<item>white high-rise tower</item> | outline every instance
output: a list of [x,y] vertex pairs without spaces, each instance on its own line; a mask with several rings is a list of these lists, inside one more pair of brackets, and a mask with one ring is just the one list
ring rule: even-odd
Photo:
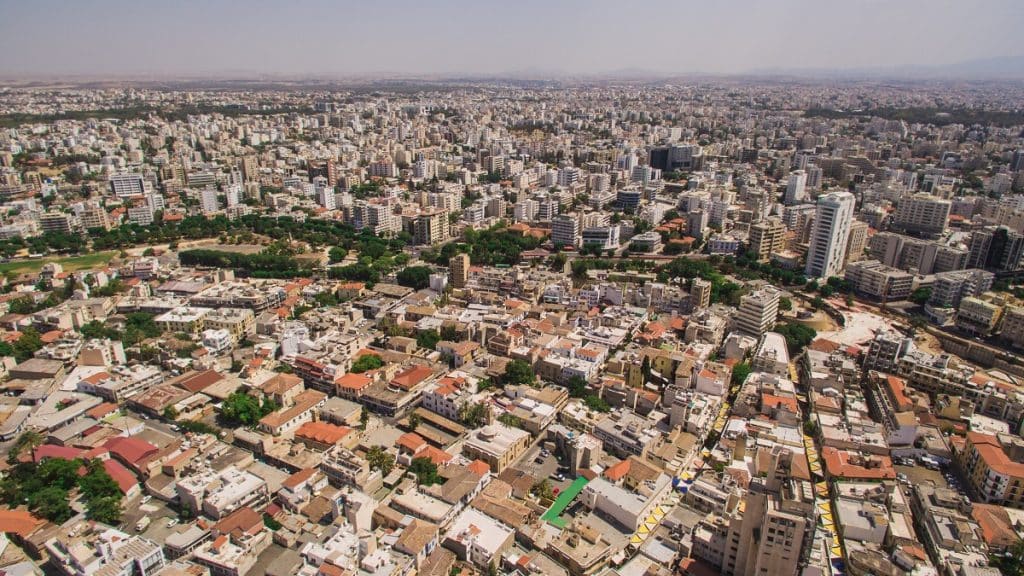
[[788,205],[792,205],[800,203],[804,201],[807,179],[807,173],[803,170],[795,170],[790,175],[784,197],[784,204]]
[[855,197],[850,192],[833,192],[819,197],[809,244],[805,274],[810,277],[821,277],[826,278],[839,275],[843,268],[850,228],[854,213]]

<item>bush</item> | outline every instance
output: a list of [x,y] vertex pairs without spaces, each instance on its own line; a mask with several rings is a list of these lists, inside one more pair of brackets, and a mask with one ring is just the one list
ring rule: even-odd
[[383,366],[383,362],[381,358],[374,354],[364,354],[357,359],[353,364],[350,370],[353,373],[362,373],[371,370],[377,369]]

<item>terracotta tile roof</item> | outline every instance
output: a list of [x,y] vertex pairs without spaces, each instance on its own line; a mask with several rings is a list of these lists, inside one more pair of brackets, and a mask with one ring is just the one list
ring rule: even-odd
[[197,393],[218,382],[225,378],[215,370],[207,370],[202,372],[197,373],[182,380],[178,385],[192,393]]
[[1024,478],[1024,464],[1012,461],[1006,454],[996,436],[970,431],[967,435],[968,442],[974,446],[981,458],[991,470],[1001,474],[1018,478]]
[[395,443],[401,448],[404,448],[415,455],[427,445],[426,441],[419,435],[414,432],[410,432],[401,435]]
[[50,444],[44,444],[35,448],[32,453],[33,459],[36,463],[40,462],[45,459],[56,458],[71,460],[79,457],[84,451],[78,448],[61,446]]
[[333,445],[338,443],[351,432],[350,428],[319,421],[303,423],[294,433],[295,438],[301,438],[310,440],[324,444]]
[[128,437],[115,437],[106,441],[103,446],[110,450],[113,454],[117,455],[126,462],[137,463],[159,451],[157,447],[140,439]]
[[27,539],[30,535],[42,526],[46,525],[47,521],[37,517],[25,510],[20,510],[0,509],[0,532],[12,534],[16,534],[23,539]]
[[[890,458],[886,456],[873,455],[866,457],[839,450],[831,446],[825,446],[822,450],[822,459],[830,476],[852,479],[895,479],[896,473]],[[855,456],[861,459],[855,462]]]
[[616,482],[624,478],[631,468],[630,460],[626,459],[606,469],[603,474],[609,481]]
[[293,474],[282,482],[282,486],[291,489],[293,489],[310,479],[317,472],[318,468],[305,468]]
[[408,391],[428,378],[433,374],[432,370],[426,366],[418,365],[410,368],[398,374],[391,380],[391,384]]

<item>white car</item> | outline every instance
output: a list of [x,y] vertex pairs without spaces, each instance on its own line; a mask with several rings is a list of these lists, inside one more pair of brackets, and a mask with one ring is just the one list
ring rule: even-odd
[[167,528],[170,528],[176,525],[180,521],[176,518],[173,518],[169,519],[166,525]]

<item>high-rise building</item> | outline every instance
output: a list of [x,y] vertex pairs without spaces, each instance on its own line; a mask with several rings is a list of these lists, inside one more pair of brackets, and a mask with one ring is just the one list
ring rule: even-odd
[[1024,149],[1018,149],[1013,153],[1010,165],[1010,169],[1015,172],[1024,171]]
[[806,195],[806,189],[807,175],[804,170],[795,170],[790,174],[786,190],[784,196],[784,204],[791,205],[802,203]]
[[750,227],[749,237],[750,251],[756,253],[759,261],[767,261],[770,257],[772,253],[780,252],[784,248],[785,240],[785,227],[781,220],[774,218],[770,218]]
[[777,320],[780,294],[774,287],[766,286],[741,297],[741,302],[733,321],[734,328],[739,331],[759,338],[774,327]]
[[462,288],[466,286],[469,277],[470,261],[469,255],[463,253],[456,255],[450,259],[449,264],[450,278],[452,285],[456,288]]
[[916,194],[901,198],[897,207],[893,221],[893,227],[910,233],[926,235],[937,235],[942,233],[946,228],[951,208],[951,201],[927,194]]
[[690,287],[690,294],[691,310],[696,311],[706,308],[710,305],[710,301],[712,282],[699,278],[693,278]]
[[76,222],[74,217],[70,214],[59,212],[48,212],[39,215],[39,224],[41,232],[54,232],[68,234],[75,228]]
[[979,268],[995,271],[1014,271],[1020,269],[1024,252],[1024,235],[1003,226],[973,231],[970,241],[970,251],[967,264],[967,268]]
[[551,232],[551,241],[555,246],[577,247],[580,236],[580,227],[579,222],[576,217],[568,215],[558,215],[553,218]]
[[810,238],[805,274],[810,277],[828,277],[837,276],[843,268],[855,204],[854,195],[848,192],[832,192],[819,197],[815,213],[814,223]]
[[247,182],[258,181],[259,177],[258,166],[258,162],[256,156],[244,156],[241,161],[241,166],[243,178]]

